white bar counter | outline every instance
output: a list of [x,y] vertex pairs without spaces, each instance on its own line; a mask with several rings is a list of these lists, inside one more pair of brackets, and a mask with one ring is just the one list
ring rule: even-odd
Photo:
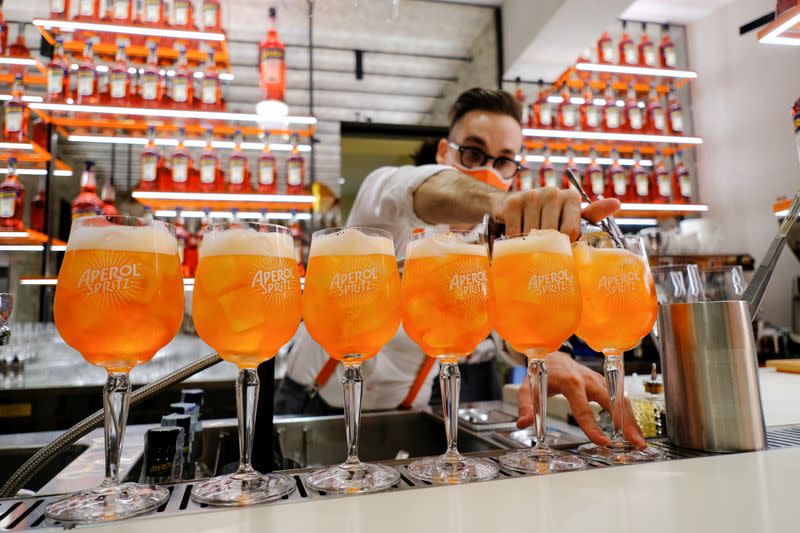
[[[247,508],[164,517],[150,516],[91,528],[121,533],[231,532],[400,533],[528,532],[555,533],[748,533],[800,531],[800,488],[800,447],[777,450],[599,469],[537,477],[533,476],[457,486],[446,486],[271,506],[267,504]],[[771,369],[760,372],[768,425],[800,423],[800,376],[776,373]]]

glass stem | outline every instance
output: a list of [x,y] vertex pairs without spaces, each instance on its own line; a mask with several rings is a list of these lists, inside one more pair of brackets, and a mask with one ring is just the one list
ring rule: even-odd
[[358,455],[358,445],[362,399],[363,379],[360,368],[360,364],[346,364],[342,380],[344,396],[344,412],[347,446],[347,458],[345,464],[356,464],[360,463]]
[[105,479],[101,487],[111,487],[119,484],[119,467],[123,441],[129,408],[131,388],[128,373],[110,372],[107,377],[103,392],[104,417],[105,461]]
[[240,462],[237,474],[250,473],[254,471],[251,464],[251,458],[258,399],[260,385],[257,370],[253,368],[240,368],[235,387],[238,420],[239,442]]
[[534,356],[528,355],[528,373],[531,398],[534,414],[534,419],[536,434],[536,443],[533,448],[534,452],[549,452],[549,447],[547,440],[547,404],[548,382],[548,371],[543,357],[537,355]]
[[623,353],[617,350],[605,350],[604,374],[610,398],[611,414],[613,422],[612,446],[624,443],[623,427],[624,405],[624,368]]
[[442,405],[447,441],[447,450],[444,456],[449,459],[458,460],[459,454],[457,447],[458,427],[458,415],[460,395],[460,371],[456,362],[442,362],[440,366],[440,372],[439,376],[441,393],[443,401]]

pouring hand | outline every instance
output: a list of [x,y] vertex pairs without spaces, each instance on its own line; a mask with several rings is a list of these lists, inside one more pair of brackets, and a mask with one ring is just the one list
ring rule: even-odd
[[[578,424],[590,440],[599,445],[609,445],[611,441],[598,426],[588,401],[595,401],[608,411],[610,410],[610,400],[605,381],[601,375],[573,360],[570,355],[562,352],[553,352],[546,357],[549,378],[548,385],[548,395],[561,393],[567,398],[572,412]],[[517,425],[520,429],[532,425],[534,416],[529,387],[526,381],[518,391],[518,418]],[[646,442],[635,420],[630,402],[626,398],[625,403],[624,426],[625,437],[636,447],[643,448]]]

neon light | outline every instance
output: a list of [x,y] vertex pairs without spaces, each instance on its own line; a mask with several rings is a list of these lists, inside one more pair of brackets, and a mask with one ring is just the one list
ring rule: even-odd
[[206,201],[256,202],[313,203],[316,197],[310,195],[282,195],[223,193],[204,193],[182,192],[138,191],[133,191],[132,197],[138,199],[169,200]]
[[660,143],[685,144],[702,144],[703,140],[698,137],[668,136],[660,135],[633,134],[558,130],[532,129],[525,128],[522,134],[528,137],[547,138],[558,138],[605,141],[639,142]]
[[631,66],[588,63],[578,63],[575,68],[580,71],[587,71],[637,75],[646,76],[654,76],[692,79],[697,78],[697,73],[692,71],[652,68]]
[[[71,142],[86,142],[91,143],[145,145],[147,144],[147,139],[143,137],[96,136],[88,135],[70,135],[67,140]],[[178,143],[177,139],[171,138],[158,138],[154,140],[157,146],[176,146]],[[240,147],[245,150],[254,150],[261,151],[264,147],[264,143],[248,142],[243,142]],[[233,149],[236,144],[232,141],[212,141],[213,148],[229,149]],[[270,143],[270,149],[274,151],[291,151],[292,145],[284,143]],[[205,147],[206,144],[204,140],[193,139],[185,140],[185,146],[190,147]],[[311,150],[311,146],[306,144],[298,145],[299,152],[307,152]]]
[[[292,214],[288,212],[266,212],[267,219],[274,220],[291,220]],[[258,220],[263,215],[259,212],[239,212],[237,215],[240,220]],[[233,213],[229,211],[210,211],[209,216],[213,218],[229,219],[233,218]],[[206,215],[204,211],[182,211],[181,215],[185,218],[202,218]],[[176,210],[160,210],[155,212],[153,216],[160,217],[171,218],[177,216]],[[295,217],[299,220],[311,220],[311,214],[307,213],[297,213]]]
[[143,35],[157,37],[169,37],[182,39],[203,40],[216,41],[220,42],[225,40],[225,34],[223,33],[148,28],[135,26],[113,25],[74,21],[39,19],[34,19],[33,24],[37,26],[41,26],[48,29],[77,30],[118,33],[133,35]]

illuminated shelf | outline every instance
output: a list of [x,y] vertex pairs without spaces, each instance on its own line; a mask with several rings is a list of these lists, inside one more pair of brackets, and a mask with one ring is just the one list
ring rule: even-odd
[[224,212],[228,213],[235,208],[242,212],[259,212],[262,208],[271,211],[287,211],[294,210],[307,212],[311,210],[316,200],[313,195],[271,195],[252,193],[207,193],[185,192],[133,191],[132,197],[144,205],[149,207],[155,212],[174,212],[176,206],[188,212],[201,212],[207,208],[215,212]]
[[[261,219],[262,215],[261,211],[241,211],[236,214],[240,220],[257,220]],[[292,216],[292,212],[279,212],[269,211],[265,214],[269,220],[291,220]],[[233,215],[232,211],[210,211],[209,215],[213,218],[226,219],[232,219]],[[153,213],[156,218],[174,218],[178,213],[174,210],[158,210]],[[204,211],[184,210],[181,217],[188,218],[202,218],[206,215]],[[311,214],[309,213],[296,213],[297,220],[311,220]]]
[[[71,142],[76,142],[110,144],[122,144],[139,145],[143,146],[147,144],[147,139],[144,137],[134,137],[86,135],[68,135],[67,140]],[[244,150],[262,151],[265,145],[259,142],[242,142],[240,146]],[[233,149],[236,144],[232,141],[225,141],[215,140],[211,143],[213,148],[220,149]],[[177,146],[178,142],[176,138],[156,138],[154,143],[158,146]],[[204,148],[206,144],[205,140],[199,139],[186,139],[184,145],[189,148]],[[290,151],[292,148],[291,144],[283,143],[270,143],[270,150],[275,151]],[[307,144],[299,144],[298,148],[300,152],[307,152],[311,150],[311,145]],[[259,128],[257,131],[262,132]]]
[[10,158],[16,158],[18,162],[22,162],[45,163],[51,160],[50,154],[43,148],[32,140],[23,143],[7,142],[0,142],[0,161],[6,161]]
[[[25,229],[21,231],[0,231],[0,252],[43,252],[44,246],[48,241],[47,235],[37,231],[29,229]],[[56,251],[64,251],[66,247],[66,243],[57,239],[53,239],[52,243],[51,250]]]
[[641,77],[664,78],[689,79],[693,79],[697,78],[697,73],[692,71],[673,69],[655,68],[624,65],[589,63],[580,62],[575,65],[576,71],[595,72],[636,76]]
[[773,211],[776,217],[783,218],[787,216],[790,205],[791,207],[792,200],[787,198],[776,201],[773,205]]
[[702,139],[698,137],[643,134],[613,133],[603,132],[594,132],[563,130],[537,129],[525,128],[522,132],[524,136],[531,138],[548,138],[614,142],[646,143],[657,144],[690,145],[695,145],[702,144]]
[[766,44],[772,44],[796,46],[800,46],[800,4],[787,10],[775,18],[775,20],[760,30],[757,35],[759,43]]
[[[638,203],[622,203],[620,211],[616,215],[618,223],[621,218],[670,218],[678,216],[698,215],[709,211],[708,205],[702,204],[676,204]],[[588,207],[588,203],[582,203],[582,208]]]

